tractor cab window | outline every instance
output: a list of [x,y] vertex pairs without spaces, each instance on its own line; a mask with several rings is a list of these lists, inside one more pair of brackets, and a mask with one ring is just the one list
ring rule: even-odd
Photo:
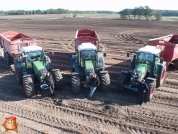
[[28,52],[25,54],[28,55],[29,58],[33,60],[35,59],[39,60],[40,56],[41,58],[42,51],[38,50],[40,51],[36,51]]
[[96,62],[96,51],[94,50],[84,50],[79,53],[81,53],[80,57],[81,61],[81,66],[84,66],[84,61],[89,60],[93,60],[91,61]]
[[154,55],[153,54],[145,53],[139,53],[138,56],[137,62],[144,62],[148,61],[149,62],[153,62],[154,60]]
[[85,51],[81,51],[81,59],[84,60],[94,60],[96,56],[96,51],[92,50],[83,50]]

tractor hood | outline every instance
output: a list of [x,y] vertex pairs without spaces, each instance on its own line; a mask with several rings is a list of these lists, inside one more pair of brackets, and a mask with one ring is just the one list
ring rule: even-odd
[[136,67],[134,71],[137,75],[138,77],[138,81],[142,81],[140,80],[143,79],[146,74],[147,66],[147,64],[139,64],[137,65],[136,66]]
[[90,75],[94,73],[94,69],[93,62],[91,61],[85,61],[85,71],[86,77],[86,81],[89,82],[90,76]]
[[33,69],[35,73],[35,76],[37,76],[37,78],[41,83],[43,81],[46,75],[47,71],[43,64],[39,61],[34,61],[33,64]]

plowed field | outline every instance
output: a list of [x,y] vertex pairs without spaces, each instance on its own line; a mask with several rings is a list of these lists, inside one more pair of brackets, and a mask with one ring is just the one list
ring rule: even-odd
[[[153,97],[152,101],[144,104],[142,106],[138,105],[138,94],[130,92],[118,93],[115,88],[116,84],[116,80],[122,70],[128,70],[130,65],[131,58],[126,57],[126,52],[140,48],[147,44],[148,39],[161,36],[167,35],[172,33],[176,34],[178,27],[177,22],[136,21],[107,19],[77,19],[67,19],[50,20],[0,20],[0,33],[11,30],[24,33],[37,39],[38,45],[43,46],[52,61],[53,68],[59,68],[63,74],[65,85],[63,89],[56,92],[56,97],[50,97],[47,92],[43,93],[41,97],[35,97],[31,99],[26,99],[22,86],[17,83],[14,73],[14,66],[7,66],[2,56],[0,59],[0,123],[3,123],[5,117],[11,115],[15,115],[19,124],[19,134],[67,134],[71,133],[80,134],[165,134],[178,134],[178,71],[171,67],[169,67],[165,82],[164,82],[163,86],[157,89]],[[93,101],[85,98],[88,93],[88,90],[83,90],[81,94],[77,95],[72,94],[70,82],[70,63],[69,54],[74,51],[74,37],[77,29],[83,29],[86,28],[96,30],[101,40],[100,49],[107,51],[107,56],[105,59],[105,67],[109,72],[111,80],[111,90],[107,93],[103,93],[99,91],[95,92]],[[50,53],[54,51],[54,55]]]

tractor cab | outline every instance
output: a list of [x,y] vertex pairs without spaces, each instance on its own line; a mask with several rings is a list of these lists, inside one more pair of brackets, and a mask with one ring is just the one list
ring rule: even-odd
[[86,78],[86,81],[89,82],[90,77],[95,71],[96,64],[97,50],[96,46],[91,43],[82,43],[82,45],[79,45],[78,50],[79,54],[78,58],[80,59],[78,59],[81,72],[80,74],[84,76],[85,74]]
[[159,49],[154,46],[146,46],[142,48],[141,48],[137,51],[135,52],[134,59],[133,59],[131,68],[132,68],[134,76],[135,75],[137,75],[137,80],[140,81],[144,78],[149,76],[155,74],[155,72],[156,72],[158,68],[157,66],[160,62],[160,51],[161,53],[160,49]]
[[46,55],[45,54],[42,48],[38,46],[25,46],[27,47],[23,47],[21,48],[22,54],[24,61],[25,62],[29,63],[28,64],[28,68],[32,68],[32,63],[40,62],[41,64],[45,66],[47,70],[50,70],[51,68],[51,62],[50,58]]
[[27,47],[22,47],[21,50],[23,54],[21,55],[26,55],[30,61],[42,60],[44,58],[44,54],[42,48],[38,46],[25,46]]

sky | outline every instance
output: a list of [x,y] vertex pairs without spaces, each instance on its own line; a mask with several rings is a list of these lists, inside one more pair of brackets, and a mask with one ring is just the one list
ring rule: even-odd
[[151,9],[171,10],[178,10],[178,0],[0,0],[0,10],[5,10],[3,11],[12,10],[38,10],[36,9],[44,10],[52,8],[54,9],[59,8],[67,9],[72,10],[102,10],[117,11],[121,11],[121,10],[126,8],[130,8],[130,9],[135,7],[144,6],[148,5]]

